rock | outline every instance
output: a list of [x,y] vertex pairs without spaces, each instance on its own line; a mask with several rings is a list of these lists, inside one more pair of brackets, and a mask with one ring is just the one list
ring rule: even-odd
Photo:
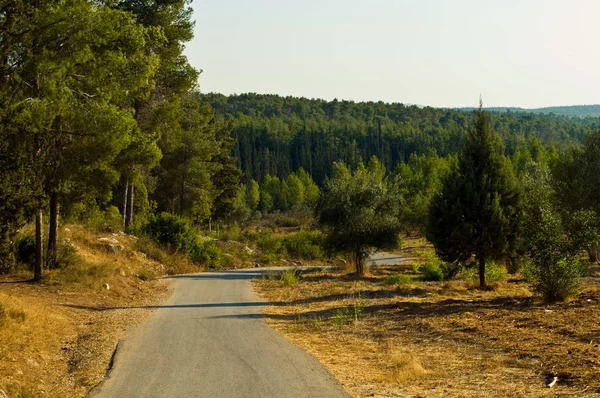
[[116,238],[112,237],[101,237],[97,239],[97,240],[101,242],[104,242],[112,244],[118,244],[120,243]]
[[247,246],[246,246],[242,249],[245,251],[250,255],[254,253],[254,250],[253,250]]
[[102,287],[107,290],[110,290],[110,286],[106,283],[104,283]]
[[124,269],[122,268],[119,268],[115,269],[114,273],[116,274],[114,275],[120,275],[118,276],[125,277],[126,275],[126,273]]
[[110,251],[115,253],[118,252],[122,251],[125,249],[124,246],[123,246],[119,244],[112,244],[108,245],[108,247],[110,250]]
[[258,268],[259,266],[258,262],[257,264],[256,262],[254,265],[255,268]]

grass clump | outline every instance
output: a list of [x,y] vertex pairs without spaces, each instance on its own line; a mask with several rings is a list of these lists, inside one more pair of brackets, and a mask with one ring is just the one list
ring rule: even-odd
[[285,271],[281,273],[280,278],[281,282],[285,285],[289,286],[297,284],[300,282],[301,275],[301,271],[297,269],[291,269],[289,270],[285,270]]
[[[486,264],[485,270],[486,282],[492,283],[499,282],[507,278],[507,270],[502,266],[494,262],[490,262]],[[476,264],[472,264],[471,266],[463,266],[457,274],[455,278],[460,279],[470,284],[479,284],[479,273]]]
[[337,323],[344,324],[348,323],[357,322],[360,316],[364,312],[365,300],[365,296],[360,292],[355,296],[350,296],[353,300],[352,305],[337,309],[334,313],[331,319],[332,322]]
[[413,283],[413,279],[409,277],[411,276],[401,274],[398,274],[394,275],[390,275],[386,277],[383,281],[384,284],[389,285],[402,285],[409,284]]
[[414,267],[415,271],[421,272],[421,279],[424,281],[440,281],[444,280],[446,276],[445,267],[445,263],[437,256],[433,250],[426,250],[416,253],[426,261],[422,265]]

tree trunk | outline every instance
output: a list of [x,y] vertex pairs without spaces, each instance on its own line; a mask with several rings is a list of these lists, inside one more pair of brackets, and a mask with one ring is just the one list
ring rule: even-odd
[[35,260],[34,269],[34,281],[40,281],[42,278],[42,268],[44,263],[43,256],[43,222],[42,218],[43,214],[43,210],[41,207],[37,210],[36,217],[36,229],[35,233],[36,241]]
[[58,193],[53,192],[50,197],[50,208],[49,231],[48,239],[47,262],[47,269],[53,269],[57,267],[57,247],[58,225],[59,212]]
[[355,254],[356,269],[356,273],[357,277],[361,278],[364,277],[365,273],[365,265],[363,253],[359,250],[357,250]]
[[590,245],[588,249],[587,249],[590,260],[593,263],[597,263],[598,261],[598,246],[597,244],[594,244]]
[[131,226],[133,222],[133,212],[134,188],[133,184],[129,184],[128,190],[127,201],[127,213],[125,227],[127,228]]
[[123,220],[123,227],[125,227],[127,222],[127,207],[128,191],[129,183],[128,179],[125,179],[124,183],[124,187],[122,204],[121,208]]
[[480,285],[481,289],[486,287],[485,274],[485,257],[480,255],[479,260],[479,275]]

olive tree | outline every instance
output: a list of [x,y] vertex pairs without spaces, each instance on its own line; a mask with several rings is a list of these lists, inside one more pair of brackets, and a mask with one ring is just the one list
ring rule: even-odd
[[325,181],[324,189],[315,209],[315,213],[319,223],[327,228],[326,242],[333,251],[350,254],[354,257],[356,268],[356,275],[361,278],[365,273],[365,261],[372,249],[392,249],[398,246],[401,227],[399,220],[399,211],[401,199],[397,185],[386,177],[386,170],[374,156],[366,168],[361,162],[353,173],[344,163],[334,163],[332,177]]

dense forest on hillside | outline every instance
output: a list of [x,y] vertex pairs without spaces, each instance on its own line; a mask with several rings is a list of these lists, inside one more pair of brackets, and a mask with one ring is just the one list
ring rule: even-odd
[[[488,107],[484,110],[491,112],[521,112],[537,114],[553,114],[561,116],[578,117],[582,118],[589,117],[600,117],[600,105],[574,105],[570,106],[557,106],[538,108],[503,107]],[[473,111],[477,108],[468,108],[457,108],[457,110],[464,111]]]
[[[399,164],[408,160],[412,154],[424,154],[433,151],[443,157],[457,152],[462,145],[466,132],[473,127],[474,113],[462,111],[377,102],[357,103],[349,101],[329,101],[271,95],[247,94],[228,96],[219,94],[204,94],[203,98],[210,103],[218,115],[232,125],[232,134],[236,141],[234,153],[244,174],[244,181],[256,180],[262,183],[268,175],[284,178],[290,173],[302,167],[320,184],[330,175],[333,162],[340,160],[353,167],[376,155],[388,170],[392,170]],[[526,113],[493,113],[492,128],[504,140],[506,155],[513,155],[517,147],[525,145],[531,138],[537,138],[545,147],[556,146],[559,150],[581,140],[585,134],[596,130],[600,124],[600,118],[574,118],[552,115],[537,115]]]

